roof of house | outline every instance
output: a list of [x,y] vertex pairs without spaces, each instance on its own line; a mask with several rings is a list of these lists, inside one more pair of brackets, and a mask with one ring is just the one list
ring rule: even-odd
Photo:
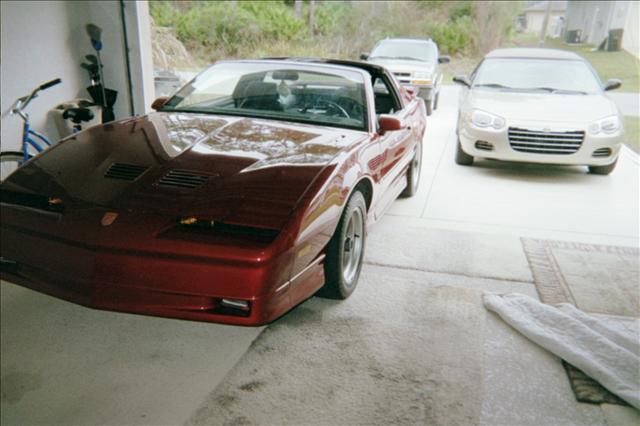
[[541,59],[581,60],[583,60],[583,58],[575,53],[568,51],[555,49],[535,48],[506,48],[504,49],[497,49],[492,51],[485,56],[485,58],[518,58]]
[[[545,12],[546,10],[548,1],[538,1],[524,10],[524,13],[529,12]],[[551,1],[551,12],[559,12],[566,11],[567,7],[567,1]]]

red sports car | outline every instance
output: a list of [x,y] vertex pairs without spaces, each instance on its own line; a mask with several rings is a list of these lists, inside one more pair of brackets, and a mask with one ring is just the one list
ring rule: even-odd
[[153,113],[93,127],[69,137],[25,164],[1,183],[1,278],[54,296],[95,308],[230,324],[259,325],[273,321],[315,293],[338,299],[348,298],[356,287],[364,254],[366,231],[401,193],[409,197],[416,192],[420,177],[421,143],[426,125],[425,102],[397,86],[391,74],[379,66],[358,62],[306,59],[222,61],[205,70],[171,97],[156,100]]

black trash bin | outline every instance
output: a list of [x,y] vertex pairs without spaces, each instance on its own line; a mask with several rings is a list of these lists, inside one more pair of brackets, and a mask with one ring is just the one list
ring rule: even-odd
[[607,46],[607,51],[617,51],[621,50],[622,39],[623,35],[623,29],[613,29],[609,30],[609,34]]

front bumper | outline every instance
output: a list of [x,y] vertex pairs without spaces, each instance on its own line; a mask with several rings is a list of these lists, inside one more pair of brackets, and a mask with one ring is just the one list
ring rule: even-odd
[[[477,128],[462,118],[458,124],[458,135],[463,151],[468,154],[476,157],[508,161],[566,165],[581,165],[602,166],[610,164],[616,161],[624,139],[622,130],[612,135],[590,135],[586,130],[586,125],[581,127],[570,123],[544,123],[532,121],[519,121],[507,122],[506,126],[500,130]],[[545,133],[544,131],[560,132],[583,131],[586,133],[578,150],[571,153],[545,153],[523,152],[514,148],[509,139],[509,127]],[[604,150],[609,155],[601,155]],[[541,144],[539,150],[545,150]]]
[[[3,204],[3,220],[1,231],[2,279],[59,298],[93,308],[191,320],[243,325],[261,325],[271,322],[292,308],[291,291],[286,291],[298,283],[288,281],[290,271],[287,253],[261,258],[264,252],[256,251],[255,256],[247,256],[246,260],[230,259],[222,250],[219,257],[190,252],[170,254],[158,251],[127,250],[56,237],[6,223],[17,212]],[[318,263],[295,279],[315,288],[321,287],[324,280],[322,264]],[[225,307],[221,302],[222,298],[249,301],[250,311],[242,312]]]

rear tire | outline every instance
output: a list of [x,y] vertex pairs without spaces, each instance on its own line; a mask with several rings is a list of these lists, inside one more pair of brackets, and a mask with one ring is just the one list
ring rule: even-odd
[[433,106],[433,110],[436,110],[438,108],[439,98],[439,92],[438,92],[435,97]]
[[12,151],[0,152],[0,183],[6,178],[22,164],[24,159],[24,155],[22,152]]
[[474,161],[474,157],[464,152],[461,146],[461,144],[459,138],[457,140],[456,147],[456,151],[455,160],[456,164],[461,165],[472,165]]
[[328,245],[324,266],[325,272],[325,285],[318,291],[319,296],[332,299],[346,299],[352,294],[356,287],[362,265],[364,254],[366,235],[366,204],[364,196],[360,191],[356,191],[351,196],[344,209],[337,228]]
[[615,168],[617,164],[618,159],[616,157],[616,160],[612,163],[608,165],[602,166],[588,166],[589,172],[589,173],[593,174],[602,175],[609,175]]
[[434,108],[433,105],[433,99],[430,99],[425,101],[426,107],[427,116],[431,116]]
[[406,177],[407,181],[407,185],[403,192],[401,193],[401,197],[411,197],[417,193],[419,185],[420,179],[421,168],[422,152],[422,142],[420,141],[416,147],[416,151],[407,171]]

